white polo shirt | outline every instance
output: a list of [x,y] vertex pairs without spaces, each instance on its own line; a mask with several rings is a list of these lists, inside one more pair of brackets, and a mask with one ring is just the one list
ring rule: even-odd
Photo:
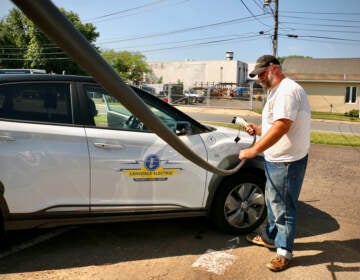
[[310,145],[311,118],[310,107],[305,90],[298,84],[289,78],[288,78],[284,78],[277,87],[270,91],[267,101],[263,109],[262,118],[262,135],[265,135],[266,133],[276,120],[283,119],[289,119],[293,122],[288,132],[280,138],[278,142],[266,150],[264,151],[265,159],[271,162],[292,162],[300,159],[307,155],[309,151]]

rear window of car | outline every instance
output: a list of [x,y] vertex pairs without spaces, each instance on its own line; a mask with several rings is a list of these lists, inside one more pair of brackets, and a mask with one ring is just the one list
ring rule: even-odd
[[20,83],[16,84],[12,84],[0,85],[0,117],[2,118],[27,121],[61,123],[72,123],[72,119],[70,97],[70,88],[68,83]]

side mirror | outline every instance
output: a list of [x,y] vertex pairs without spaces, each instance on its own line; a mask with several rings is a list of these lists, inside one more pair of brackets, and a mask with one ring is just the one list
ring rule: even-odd
[[186,121],[177,121],[176,126],[176,133],[178,136],[190,134],[188,133],[191,132],[191,126],[190,122]]

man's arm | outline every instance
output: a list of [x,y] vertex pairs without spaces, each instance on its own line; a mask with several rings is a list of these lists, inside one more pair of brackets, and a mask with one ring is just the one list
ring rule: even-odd
[[282,136],[288,132],[292,124],[292,121],[288,119],[278,119],[280,120],[276,120],[272,126],[262,138],[251,147],[240,151],[239,155],[239,159],[241,160],[255,157],[258,154],[264,151],[276,143]]

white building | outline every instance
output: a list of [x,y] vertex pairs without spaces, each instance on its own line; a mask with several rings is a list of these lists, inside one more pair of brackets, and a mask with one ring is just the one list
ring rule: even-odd
[[240,85],[246,82],[248,78],[248,64],[237,60],[233,60],[233,52],[226,52],[226,59],[217,61],[186,61],[164,62],[152,62],[148,63],[153,72],[152,75],[147,77],[148,82],[155,83],[162,78],[162,83],[175,83],[182,82],[185,88],[197,86],[212,86],[220,84],[234,85],[235,86]]

